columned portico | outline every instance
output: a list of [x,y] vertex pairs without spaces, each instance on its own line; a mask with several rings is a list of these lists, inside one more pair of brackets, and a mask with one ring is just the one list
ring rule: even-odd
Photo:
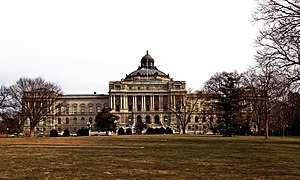
[[[185,85],[185,81],[175,81],[163,72],[157,69],[154,63],[154,59],[149,55],[147,50],[147,54],[141,59],[141,63],[137,70],[133,71],[120,81],[111,81],[109,85],[110,103],[114,113],[120,117],[120,121],[119,126],[126,128],[132,123],[136,123],[138,118],[145,122],[150,126],[154,126],[160,127],[164,125],[165,116],[169,117],[168,121],[178,122],[175,116],[169,116],[171,110],[166,107],[175,107],[175,102],[176,100],[174,92],[178,94],[182,93],[186,93]],[[119,101],[120,105],[116,104],[116,100]],[[116,108],[120,106],[120,111]],[[165,103],[171,103],[168,105]]]

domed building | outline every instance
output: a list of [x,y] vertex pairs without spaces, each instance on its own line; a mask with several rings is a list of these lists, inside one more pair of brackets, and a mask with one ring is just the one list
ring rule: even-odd
[[175,81],[167,74],[159,70],[155,65],[155,61],[149,54],[147,50],[147,54],[141,58],[140,65],[136,70],[125,76],[125,78],[120,81],[111,81],[109,84],[109,95],[110,99],[109,101],[112,112],[120,117],[119,123],[119,127],[132,127],[138,122],[145,122],[150,127],[159,127],[174,126],[177,122],[176,118],[172,114],[170,110],[171,106],[175,106],[176,97],[179,97],[186,93],[186,85],[185,81]]
[[[84,129],[88,128],[95,133],[94,120],[96,115],[105,107],[109,107],[112,109],[111,113],[120,117],[117,124],[118,128],[128,129],[129,128],[134,131],[136,123],[145,123],[149,127],[155,128],[160,127],[169,127],[174,130],[179,130],[180,123],[176,115],[185,116],[183,112],[184,110],[192,112],[189,116],[189,121],[185,129],[191,133],[202,132],[207,132],[217,117],[212,104],[213,98],[209,98],[204,94],[200,94],[187,93],[185,81],[176,81],[167,74],[159,70],[155,65],[154,59],[147,53],[143,56],[137,69],[130,73],[125,75],[125,77],[119,81],[109,81],[109,94],[77,94],[70,94],[59,96],[51,109],[53,109],[47,118],[36,126],[36,133],[48,134],[53,128],[61,132],[67,129],[73,134],[80,129]],[[24,129],[29,129],[29,124],[25,122]],[[193,111],[187,108],[193,105]],[[64,104],[64,106],[58,107],[59,104]]]

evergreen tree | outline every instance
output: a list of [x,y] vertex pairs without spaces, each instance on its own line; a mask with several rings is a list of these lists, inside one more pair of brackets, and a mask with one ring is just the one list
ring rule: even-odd
[[114,115],[109,112],[113,109],[106,107],[104,108],[103,108],[101,112],[97,114],[97,116],[95,118],[95,126],[97,130],[104,131],[106,132],[106,135],[108,135],[108,132],[111,131],[116,131],[116,122],[119,118],[119,116]]
[[241,124],[243,124],[241,110],[246,107],[243,103],[243,98],[244,90],[240,86],[241,75],[236,72],[230,72],[232,73],[225,72],[220,73],[216,73],[210,80],[206,82],[205,86],[205,90],[216,98],[215,104],[215,108],[220,112],[219,116],[220,118],[218,123],[221,129],[225,129],[224,134],[226,136],[230,136],[235,133]]

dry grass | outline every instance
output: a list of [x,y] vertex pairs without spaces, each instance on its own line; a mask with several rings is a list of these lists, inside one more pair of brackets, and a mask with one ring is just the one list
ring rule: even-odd
[[[179,136],[175,135],[147,136],[125,136],[91,137],[49,138],[0,138],[0,156],[1,160],[0,169],[0,179],[109,179],[223,179],[295,179],[300,177],[300,138],[281,138],[277,137],[267,141],[260,137],[239,137],[225,138],[214,136]],[[128,147],[145,147],[135,149]],[[122,149],[112,147],[126,147]],[[72,146],[70,147],[57,147],[59,146]]]

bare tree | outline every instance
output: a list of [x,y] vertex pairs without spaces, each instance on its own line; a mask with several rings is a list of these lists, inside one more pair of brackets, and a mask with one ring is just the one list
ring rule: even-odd
[[0,89],[0,113],[4,111],[8,106],[8,97],[7,88],[5,86],[1,86]]
[[257,125],[257,134],[261,134],[262,123],[263,115],[263,108],[264,102],[262,96],[261,90],[259,89],[260,85],[260,79],[258,74],[257,73],[256,68],[252,68],[247,71],[243,73],[242,83],[245,90],[245,94],[247,103],[249,104],[248,113],[250,116],[250,120]]
[[257,54],[264,58],[260,58],[269,61],[271,61],[275,64],[278,71],[288,79],[290,84],[291,84],[300,80],[300,12],[300,0],[258,0],[258,7],[256,13],[255,11],[254,20],[259,22],[263,22],[264,27],[265,28],[261,30],[256,42],[259,48]]
[[46,119],[49,114],[54,108],[55,99],[61,94],[61,90],[60,86],[50,82],[48,82],[43,79],[39,77],[40,78],[29,79],[31,78],[20,78],[16,83],[16,84],[9,87],[9,94],[12,100],[15,104],[15,110],[22,113],[23,120],[28,119],[30,128],[30,136],[34,136],[34,131],[37,124],[41,121]]
[[194,93],[193,94],[191,90],[186,93],[182,93],[175,96],[175,104],[170,109],[171,113],[175,115],[180,125],[180,130],[182,134],[186,134],[186,128],[191,119],[192,114],[196,112],[196,106],[199,101],[200,98],[204,96],[203,95],[201,91],[197,91]]
[[257,64],[256,66],[244,73],[243,80],[243,85],[246,90],[248,97],[247,102],[249,102],[252,108],[253,112],[256,117],[256,121],[258,125],[259,131],[263,126],[266,140],[270,137],[268,133],[269,131],[270,120],[274,121],[274,115],[271,113],[275,113],[274,109],[279,109],[278,105],[282,102],[286,91],[289,86],[289,82],[285,78],[283,74],[278,71],[277,64],[273,61],[267,59],[269,58],[260,54],[256,56]]

